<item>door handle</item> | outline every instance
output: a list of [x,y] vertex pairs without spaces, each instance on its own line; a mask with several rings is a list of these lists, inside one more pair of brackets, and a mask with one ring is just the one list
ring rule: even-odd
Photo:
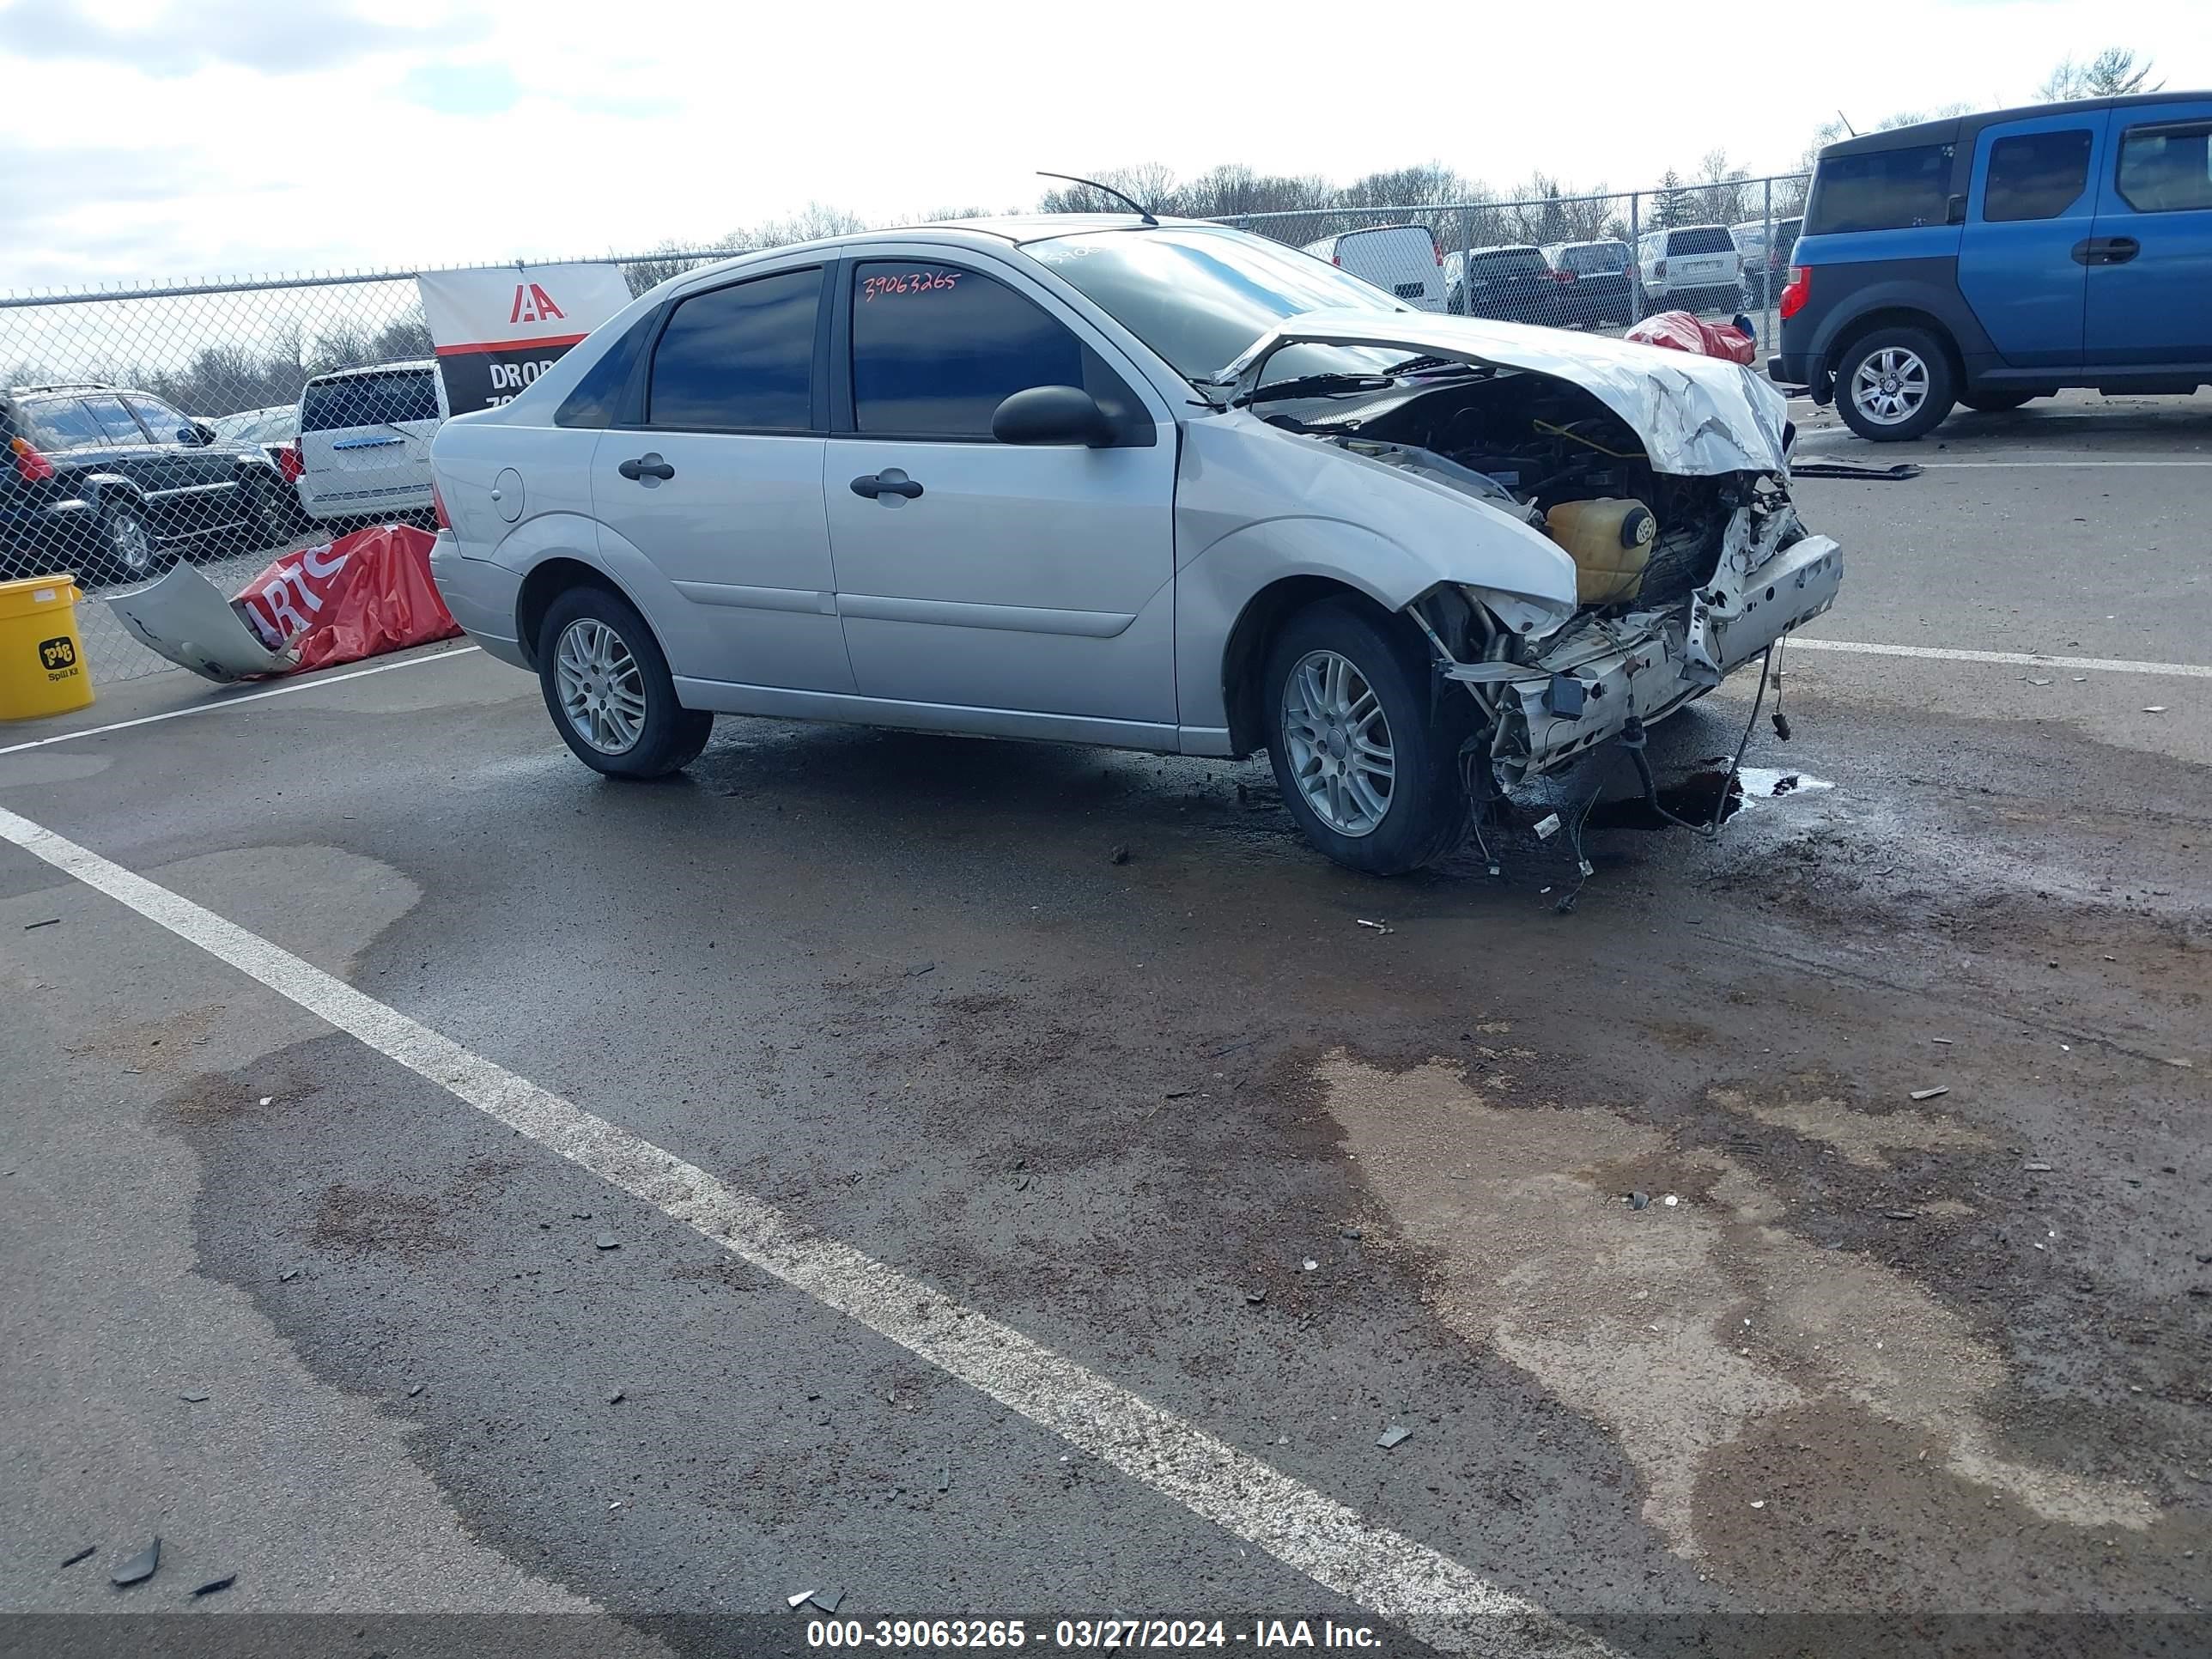
[[644,457],[623,460],[617,469],[623,477],[634,481],[641,481],[647,478],[663,481],[672,479],[676,471],[657,453],[649,452]]
[[2070,252],[2075,261],[2087,266],[2122,264],[2133,260],[2140,253],[2140,243],[2137,239],[2127,236],[2090,237],[2075,244]]
[[876,500],[885,495],[895,495],[908,500],[919,498],[925,492],[921,483],[910,478],[900,469],[891,468],[877,474],[860,476],[851,480],[850,488],[855,495]]

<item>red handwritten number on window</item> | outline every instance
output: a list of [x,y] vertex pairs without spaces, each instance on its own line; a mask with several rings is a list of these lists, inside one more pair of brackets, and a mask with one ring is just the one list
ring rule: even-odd
[[954,289],[960,273],[954,270],[921,270],[896,274],[866,277],[863,283],[864,302],[871,304],[880,295],[924,295]]

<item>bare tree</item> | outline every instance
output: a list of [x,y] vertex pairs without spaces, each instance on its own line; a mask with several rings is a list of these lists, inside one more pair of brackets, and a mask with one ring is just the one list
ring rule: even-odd
[[2047,101],[2063,101],[2159,91],[2165,82],[2146,85],[2154,64],[2146,58],[2138,67],[2134,50],[2118,46],[2105,49],[2086,64],[2077,64],[2070,54],[2063,59],[2038,89],[2039,97]]

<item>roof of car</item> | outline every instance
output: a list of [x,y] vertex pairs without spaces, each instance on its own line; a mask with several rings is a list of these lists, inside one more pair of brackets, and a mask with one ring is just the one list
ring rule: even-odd
[[437,365],[430,358],[388,362],[376,364],[355,366],[319,374],[311,378],[308,384],[313,385],[345,378],[374,375],[402,371],[434,370]]
[[2202,100],[2212,97],[2212,91],[2166,91],[2056,102],[1953,116],[1845,138],[1822,148],[1819,159],[1960,141],[1992,124],[2064,112],[2089,112],[2100,110]]
[[1476,247],[1468,251],[1473,255],[1507,252],[1516,252],[1540,253],[1540,250],[1534,245],[1516,244],[1501,244]]
[[94,391],[105,392],[118,390],[112,383],[86,381],[34,384],[11,387],[7,392],[9,397],[62,394]]

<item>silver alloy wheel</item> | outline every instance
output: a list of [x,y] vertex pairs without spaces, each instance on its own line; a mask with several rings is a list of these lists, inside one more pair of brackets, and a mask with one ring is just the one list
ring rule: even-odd
[[640,667],[621,636],[603,620],[581,617],[565,629],[557,641],[555,659],[556,690],[562,709],[576,733],[597,751],[611,756],[623,754],[635,746],[643,733],[647,712],[645,686]]
[[1929,396],[1929,368],[1920,355],[1907,348],[1890,345],[1868,356],[1854,372],[1850,392],[1855,406],[1869,422],[1884,426],[1904,424],[1921,410]]
[[1389,730],[1378,696],[1354,662],[1334,651],[1316,650],[1301,658],[1287,678],[1283,692],[1280,726],[1291,772],[1309,805],[1328,828],[1350,838],[1364,837],[1378,828],[1390,807],[1395,780],[1395,755]]
[[152,562],[152,548],[144,524],[134,512],[119,509],[111,514],[106,523],[106,538],[112,556],[117,567],[134,576],[146,574]]

